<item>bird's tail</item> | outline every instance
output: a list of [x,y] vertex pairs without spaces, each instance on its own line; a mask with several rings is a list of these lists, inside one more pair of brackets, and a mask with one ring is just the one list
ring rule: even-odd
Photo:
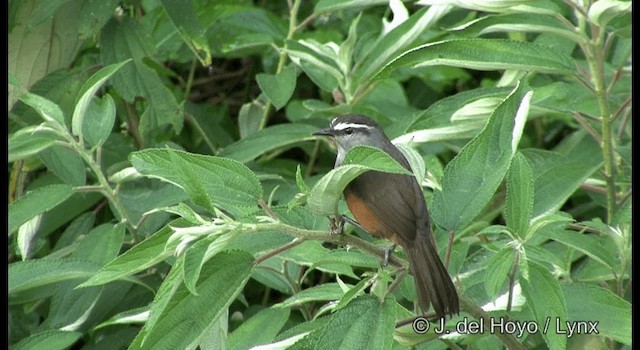
[[459,302],[457,293],[454,285],[446,269],[440,259],[436,248],[435,243],[431,237],[418,234],[412,246],[403,247],[409,259],[412,273],[414,277],[419,299],[419,304],[423,312],[426,312],[432,303],[436,313],[439,318],[444,318],[446,314],[452,315],[459,313]]

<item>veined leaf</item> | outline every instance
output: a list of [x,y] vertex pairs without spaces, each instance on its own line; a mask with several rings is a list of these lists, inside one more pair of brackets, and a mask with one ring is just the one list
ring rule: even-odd
[[[523,293],[526,298],[526,304],[531,310],[537,323],[542,326],[546,324],[548,318],[563,324],[567,321],[567,309],[563,292],[558,280],[545,268],[533,262],[528,262],[528,278],[523,274],[520,279],[520,283]],[[566,335],[553,331],[551,332],[544,332],[542,335],[550,349],[565,349],[567,341]],[[521,261],[525,262],[525,257],[522,257]],[[550,327],[556,326],[551,324]]]
[[455,39],[425,44],[404,52],[383,67],[374,74],[374,79],[381,79],[386,77],[395,69],[401,67],[421,67],[435,65],[445,65],[480,70],[504,70],[508,69],[543,72],[561,74],[572,74],[574,64],[571,58],[549,47],[528,42],[515,41],[496,39]]
[[314,14],[319,14],[336,11],[348,9],[353,9],[362,8],[379,5],[384,5],[388,4],[388,0],[320,0],[316,5],[314,9]]
[[92,146],[98,146],[103,144],[109,136],[113,128],[116,116],[116,108],[114,100],[109,94],[105,94],[102,98],[99,98],[94,96],[87,109],[85,117],[83,118],[82,133],[84,139]]
[[297,41],[291,40],[286,40],[286,52],[293,63],[300,67],[315,84],[325,91],[331,92],[339,86],[344,83],[345,77],[344,73],[340,70],[340,62],[338,56],[338,48],[335,44],[335,50],[327,44],[322,44],[313,40],[301,40]]
[[560,242],[587,255],[605,266],[613,269],[616,264],[614,257],[602,250],[601,239],[609,239],[605,236],[601,236],[576,232],[572,232],[564,230],[542,231],[539,233],[549,239],[550,239]]
[[272,308],[263,309],[244,322],[230,334],[226,344],[228,350],[234,350],[249,349],[255,346],[268,343],[274,339],[289,318],[290,310],[287,308]]
[[241,163],[231,159],[202,155],[167,149],[150,149],[132,153],[130,157],[132,164],[138,172],[148,177],[155,178],[171,183],[182,188],[195,203],[204,207],[213,212],[216,205],[237,215],[254,211],[257,205],[256,200],[262,197],[262,187],[255,174]]
[[532,171],[525,158],[521,153],[517,153],[513,159],[507,177],[507,188],[505,206],[505,220],[510,230],[523,239],[527,234],[533,208],[534,188],[533,176]]
[[388,349],[392,347],[396,307],[394,298],[388,297],[381,301],[375,297],[366,295],[356,298],[344,308],[331,315],[328,323],[314,330],[304,338],[294,344],[290,349],[319,349]]
[[[97,90],[114,74],[130,61],[130,58],[121,62],[109,65],[101,69],[90,77],[85,83],[81,89],[78,95],[76,106],[73,113],[72,120],[72,133],[82,139],[83,139],[83,125],[87,110]],[[110,119],[115,119],[115,106],[111,106],[114,108],[113,112],[113,118],[106,117]]]
[[[79,286],[84,287],[100,285],[104,284],[133,275],[150,267],[162,261],[173,254],[173,251],[165,249],[167,240],[173,232],[169,224],[160,230],[106,264],[98,271],[91,276],[87,281]],[[181,223],[188,224],[187,220],[183,219],[178,219],[170,223],[170,225],[180,225]]]
[[510,95],[495,110],[482,132],[467,144],[445,169],[442,181],[442,190],[435,190],[431,214],[435,223],[447,230],[459,231],[468,225],[490,200],[503,178],[516,151],[522,132],[527,115],[529,104],[532,94],[526,91],[524,82],[520,82]]
[[592,156],[592,153],[585,153],[589,159],[573,159],[557,152],[535,149],[522,150],[522,152],[532,169],[534,181],[534,196],[532,218],[546,215],[559,209],[562,205],[591,174],[599,168],[602,163],[602,158],[597,156]]
[[375,43],[373,48],[369,51],[363,61],[358,64],[354,74],[356,81],[367,86],[366,82],[370,81],[380,70],[394,60],[400,55],[400,51],[406,48],[424,32],[426,28],[433,25],[436,21],[448,13],[453,8],[450,6],[442,6],[436,5],[428,8],[424,8],[415,13],[407,20],[398,26]]
[[274,75],[263,73],[261,73],[256,76],[256,80],[260,88],[269,99],[277,110],[285,106],[293,94],[296,84],[296,70],[294,66],[288,66],[279,73]]
[[50,121],[64,128],[65,126],[64,117],[62,112],[58,105],[47,99],[43,97],[27,92],[26,92],[19,97],[21,101],[35,109],[45,121]]
[[22,128],[10,136],[8,142],[8,161],[12,162],[30,157],[51,146],[59,137],[49,128],[41,125]]
[[509,247],[506,247],[495,254],[489,262],[485,270],[485,290],[490,298],[495,298],[506,280],[510,271],[513,267],[515,255],[515,250]]
[[[563,284],[562,286],[567,306],[568,320],[576,322],[579,321],[585,321],[598,322],[597,327],[600,336],[606,337],[610,337],[624,344],[631,345],[632,341],[631,308],[631,304],[609,290],[596,285],[588,284]],[[589,308],[584,306],[589,304]]]
[[326,283],[302,290],[298,293],[288,298],[282,302],[274,305],[274,307],[291,307],[298,306],[305,303],[319,301],[331,301],[340,299],[344,293],[341,288],[337,283]]
[[30,335],[11,347],[12,349],[19,350],[41,350],[62,349],[66,349],[70,347],[82,336],[82,332],[64,331],[56,329],[50,329]]
[[171,281],[179,285],[153,324],[147,323],[136,340],[132,345],[131,349],[193,349],[205,335],[204,331],[226,310],[240,292],[249,278],[254,265],[253,257],[245,252],[239,251],[232,251],[217,255],[203,265],[197,287],[202,296],[193,296],[180,281]]
[[339,167],[332,170],[321,178],[312,189],[309,196],[308,204],[312,212],[319,215],[335,215],[337,212],[338,203],[344,189],[351,181],[364,172],[372,170],[393,173],[411,175],[409,171],[403,167],[389,155],[380,149],[366,146],[358,146],[350,150],[345,157],[343,164]]
[[549,33],[567,38],[577,43],[584,41],[586,38],[575,32],[567,30],[559,20],[550,15],[546,15],[523,13],[511,13],[507,14],[484,16],[453,29],[452,30],[458,34],[464,35],[475,36],[496,32],[530,32]]
[[[192,50],[203,66],[207,66],[211,65],[211,55],[204,28],[200,22],[193,8],[191,1],[171,0],[160,0],[169,18],[177,29],[184,41]],[[200,56],[204,53],[204,57]]]
[[8,287],[9,295],[26,291],[32,289],[46,286],[60,282],[91,276],[99,269],[99,264],[87,260],[69,259],[39,259],[35,260],[31,260],[16,262],[9,265],[9,272]]
[[437,5],[444,4],[451,5],[467,9],[490,12],[499,12],[508,10],[513,7],[531,2],[531,0],[486,0],[482,1],[464,0],[420,0],[417,4],[424,5]]
[[22,197],[15,202],[9,205],[8,228],[8,232],[11,233],[16,230],[19,226],[23,224],[35,216],[53,208],[67,199],[73,194],[73,188],[65,184],[56,184],[39,188],[35,190],[28,192]]
[[226,147],[221,154],[221,156],[233,159],[242,162],[248,162],[267,152],[299,142],[311,140],[318,137],[311,134],[318,128],[309,124],[288,123],[273,126],[263,129],[240,140]]

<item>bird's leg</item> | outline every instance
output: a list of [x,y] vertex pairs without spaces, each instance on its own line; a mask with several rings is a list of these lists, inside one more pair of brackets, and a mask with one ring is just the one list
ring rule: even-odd
[[340,214],[339,220],[342,224],[343,227],[345,222],[357,227],[366,232],[369,232],[365,229],[356,221],[343,214],[341,216]]
[[394,243],[391,247],[384,247],[382,248],[384,255],[383,261],[381,262],[383,267],[384,267],[388,266],[389,258],[391,254],[394,250],[396,248],[397,244]]

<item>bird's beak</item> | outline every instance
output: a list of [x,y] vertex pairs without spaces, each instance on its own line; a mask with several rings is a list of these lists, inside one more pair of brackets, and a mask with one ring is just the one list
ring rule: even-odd
[[333,130],[330,128],[324,128],[326,129],[321,129],[316,131],[312,133],[312,135],[321,136],[334,136]]

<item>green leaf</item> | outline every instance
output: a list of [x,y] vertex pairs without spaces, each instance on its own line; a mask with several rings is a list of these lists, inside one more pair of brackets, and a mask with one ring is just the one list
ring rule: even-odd
[[332,170],[321,178],[314,186],[309,195],[308,204],[311,211],[316,214],[321,215],[336,215],[338,211],[338,203],[344,189],[353,179],[367,171],[373,170],[378,171],[400,174],[411,175],[409,171],[403,167],[389,155],[380,149],[366,146],[358,146],[351,149],[347,154],[341,166]]
[[78,15],[79,22],[78,25],[78,30],[81,39],[88,39],[101,30],[102,28],[114,14],[119,3],[119,0],[86,0],[81,3],[81,8]]
[[79,16],[69,16],[70,12],[76,14],[81,1],[65,1],[55,12],[41,17],[45,21],[36,26],[32,26],[34,14],[49,6],[51,2],[43,3],[37,0],[24,0],[9,4],[9,8],[13,10],[9,21],[12,28],[8,34],[8,72],[12,73],[23,85],[19,88],[9,84],[8,106],[10,110],[24,89],[31,89],[39,80],[43,79],[61,69],[66,71],[73,66],[83,42],[78,38],[77,31]]
[[83,119],[82,131],[83,137],[91,146],[99,146],[104,143],[112,131],[116,116],[116,109],[114,100],[109,94],[105,94],[102,98],[99,98],[94,96],[89,106]]
[[273,340],[285,324],[289,317],[290,311],[288,308],[267,308],[262,310],[244,322],[235,330],[230,334],[226,344],[228,350],[234,350],[249,349],[256,346],[266,344]]
[[344,293],[340,286],[336,283],[326,283],[307,288],[279,303],[274,305],[274,307],[286,307],[284,308],[296,307],[306,303],[320,301],[332,301],[340,299],[344,294]]
[[262,187],[255,174],[241,163],[227,158],[208,156],[167,149],[150,149],[132,153],[130,157],[132,164],[136,170],[145,176],[162,180],[176,185],[184,190],[194,203],[202,206],[213,212],[215,206],[228,210],[234,214],[239,215],[255,211],[257,200],[262,197]]
[[410,165],[412,171],[415,176],[418,183],[421,184],[426,176],[426,166],[424,160],[420,154],[413,148],[405,144],[394,144],[402,153]]
[[65,184],[56,184],[42,187],[32,191],[28,192],[22,197],[15,202],[9,205],[8,226],[8,232],[12,233],[20,226],[35,216],[53,208],[67,199],[73,194],[73,188]]
[[239,58],[257,54],[264,52],[265,47],[272,45],[274,40],[272,36],[264,33],[251,33],[247,34],[241,34],[229,39],[231,41],[223,43],[220,51],[225,57],[232,58]]
[[356,80],[365,86],[381,69],[402,55],[400,52],[405,49],[439,19],[450,11],[452,7],[444,6],[433,6],[423,8],[412,15],[408,19],[378,40],[373,46],[362,61],[358,63],[354,73]]
[[[526,298],[526,303],[533,313],[535,320],[541,329],[549,322],[549,331],[541,333],[549,348],[553,350],[566,348],[567,339],[566,335],[557,333],[554,330],[556,320],[562,324],[567,321],[567,309],[563,292],[558,280],[545,268],[533,262],[529,262],[528,267],[528,277],[520,276],[520,283],[522,287],[522,291]],[[521,260],[525,260],[523,256]]]
[[61,145],[55,145],[39,153],[40,158],[50,171],[63,181],[73,186],[83,186],[86,182],[86,175],[85,164],[80,155],[73,150]]
[[366,295],[355,299],[344,308],[331,315],[329,321],[323,326],[313,331],[303,339],[295,343],[290,349],[388,349],[392,347],[396,309],[396,303],[392,297],[388,297],[382,302],[375,297]]
[[311,39],[307,40],[286,40],[286,52],[293,63],[299,66],[314,83],[324,91],[331,92],[337,88],[345,79],[344,73],[341,69],[339,59],[336,52],[332,49],[314,40]]
[[548,239],[554,240],[583,253],[602,264],[612,269],[616,266],[615,257],[606,253],[602,248],[603,246],[603,240],[609,239],[609,237],[563,230],[541,230],[540,235]]
[[533,207],[533,200],[534,192],[532,171],[525,158],[521,153],[517,153],[513,159],[507,177],[506,184],[507,188],[505,206],[505,219],[507,226],[514,233],[523,239],[527,233]]
[[229,232],[221,231],[219,235],[211,234],[204,239],[197,242],[185,252],[184,275],[184,283],[185,285],[193,295],[199,295],[196,289],[196,285],[201,272],[202,267],[206,261],[228,247],[229,243],[233,241],[240,231],[236,231]]
[[179,219],[173,221],[154,234],[117,257],[105,265],[98,271],[91,276],[87,281],[80,285],[80,287],[96,286],[104,284],[133,275],[150,267],[162,261],[173,254],[173,250],[165,250],[167,241],[173,232],[170,225],[177,225],[188,222],[183,219]]
[[8,142],[8,161],[12,162],[30,157],[50,147],[58,138],[55,134],[51,132],[47,128],[41,125],[22,128],[10,136]]
[[631,12],[631,1],[602,0],[598,0],[591,5],[588,11],[588,17],[595,23],[602,27],[606,26],[608,22],[609,22],[616,17],[626,12]]
[[226,147],[220,155],[226,157],[242,162],[248,162],[267,152],[285,147],[300,142],[316,139],[318,137],[311,135],[318,128],[309,124],[287,123],[273,126],[263,129],[240,140]]
[[81,332],[64,331],[55,329],[51,329],[32,334],[11,347],[13,350],[61,350],[68,349],[82,336]]
[[280,72],[274,75],[263,73],[257,74],[256,79],[259,86],[262,91],[269,99],[277,110],[285,106],[293,94],[296,84],[296,71],[295,67],[290,65],[291,66],[286,67]]
[[373,6],[384,5],[388,4],[388,0],[320,0],[315,6],[314,10],[314,14],[321,14],[329,12],[334,12],[347,9],[357,9],[369,7]]
[[[211,65],[211,52],[205,34],[205,30],[198,18],[195,12],[191,1],[171,0],[160,0],[169,18],[177,29],[184,41],[192,50],[203,66],[207,66]],[[205,57],[200,57],[202,53]]]
[[578,43],[584,41],[586,38],[572,31],[567,30],[559,20],[551,15],[544,15],[538,14],[534,15],[527,13],[510,13],[506,14],[484,16],[453,29],[454,33],[461,35],[473,37],[496,32],[523,32],[546,33],[564,37]]
[[105,223],[94,228],[81,240],[73,255],[74,258],[92,261],[97,263],[103,265],[117,257],[123,243],[125,231],[125,224],[115,224]]
[[8,291],[10,296],[36,288],[46,287],[59,282],[91,276],[99,269],[99,265],[91,261],[72,259],[39,259],[16,262],[9,265]]
[[114,63],[133,58],[133,62],[122,67],[111,79],[114,87],[127,102],[133,103],[136,97],[143,96],[147,103],[145,108],[140,117],[139,129],[143,139],[146,142],[162,129],[163,125],[171,125],[174,132],[178,132],[182,129],[183,117],[181,109],[172,93],[163,82],[155,71],[151,69],[143,62],[152,50],[149,44],[149,39],[134,20],[125,16],[118,21],[112,20],[106,24],[101,34],[101,57],[103,62]]
[[435,223],[446,230],[458,231],[464,228],[470,223],[489,201],[498,187],[507,171],[512,158],[516,151],[527,116],[531,93],[526,91],[525,84],[521,81],[510,95],[496,108],[482,132],[472,139],[448,165],[445,169],[442,181],[442,190],[435,190],[431,214]]
[[602,165],[602,158],[594,155],[590,152],[585,152],[583,157],[574,159],[556,152],[537,149],[528,149],[522,151],[532,169],[534,180],[534,194],[532,218],[544,216],[559,209],[564,203],[584,182],[595,171]]
[[520,70],[562,74],[569,74],[573,72],[574,64],[571,58],[549,47],[527,42],[496,39],[455,39],[425,44],[404,52],[383,67],[374,76],[375,80],[387,77],[395,69],[401,67],[410,67],[414,68],[435,65],[445,65],[478,70]]
[[42,215],[40,214],[35,216],[24,224],[20,226],[18,230],[17,239],[17,243],[21,258],[24,260],[29,259],[32,247],[42,220]]
[[[573,284],[564,284],[562,287],[567,305],[568,320],[572,322],[589,321],[594,322],[598,322],[597,327],[600,336],[613,338],[617,341],[628,345],[632,345],[631,305],[629,302],[621,298],[609,290],[596,285],[571,283]],[[567,330],[566,325],[562,329]],[[589,304],[589,308],[584,306]]]
[[362,294],[366,288],[368,288],[374,281],[375,276],[367,276],[361,280],[354,286],[353,286],[343,294],[338,302],[335,306],[335,310],[339,310],[349,305],[354,299]]
[[64,117],[62,112],[58,105],[47,99],[43,97],[27,92],[22,94],[19,99],[26,104],[30,106],[37,111],[40,116],[46,121],[54,122],[56,124],[62,127],[65,127]]
[[[83,132],[84,118],[86,118],[86,113],[93,98],[98,89],[114,74],[130,61],[130,58],[121,62],[109,65],[101,69],[92,75],[85,83],[78,94],[76,105],[72,117],[72,133],[82,139],[83,139]],[[114,116],[102,116],[109,119],[115,118],[115,107],[112,100],[111,102],[112,106],[100,108],[105,112],[104,108],[109,108],[113,109]],[[88,125],[96,125],[91,122],[87,122]]]
[[531,2],[530,0],[505,0],[483,1],[470,1],[448,0],[422,0],[421,5],[453,5],[462,8],[472,10],[491,12],[499,12],[506,11],[521,4],[527,4]]
[[489,262],[485,270],[485,290],[490,298],[494,299],[497,295],[507,278],[509,273],[513,266],[515,257],[515,250],[508,247],[501,250],[494,255]]
[[151,325],[147,323],[139,335],[142,339],[137,339],[130,349],[185,349],[194,347],[205,335],[203,331],[222,314],[235,299],[248,280],[253,267],[253,256],[241,251],[232,251],[216,255],[203,266],[197,286],[202,296],[193,296],[184,285],[180,285],[157,317],[157,321]]
[[240,138],[243,139],[259,131],[259,127],[263,114],[264,106],[259,103],[253,101],[242,105],[242,106],[238,114],[238,119]]
[[107,320],[95,326],[93,330],[97,330],[105,327],[113,325],[128,324],[143,324],[148,318],[149,311],[147,306],[145,306],[118,313]]

